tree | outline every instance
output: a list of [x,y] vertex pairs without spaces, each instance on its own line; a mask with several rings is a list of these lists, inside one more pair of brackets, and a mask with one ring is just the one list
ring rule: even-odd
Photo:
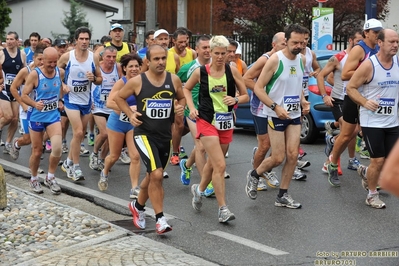
[[[247,0],[244,5],[242,0],[222,0],[223,3],[218,10],[217,15],[221,21],[229,22],[227,27],[243,35],[256,35],[263,34],[271,36],[277,32],[282,31],[287,24],[297,23],[311,29],[312,17],[312,7],[318,7],[317,1],[311,0]],[[334,8],[334,35],[345,35],[353,29],[357,28],[361,29],[364,22],[365,6],[365,0],[331,0],[324,4],[323,7],[330,7]],[[389,0],[378,0],[377,7],[377,18],[383,20],[389,12],[388,7]]]
[[92,32],[92,29],[86,19],[86,13],[83,8],[82,4],[77,2],[74,0],[70,0],[70,8],[69,12],[65,11],[63,11],[65,17],[62,21],[62,25],[68,30],[68,34],[60,34],[51,32],[54,38],[58,38],[63,36],[67,36],[68,40],[72,42],[73,40],[74,42],[74,34],[77,28],[84,26],[89,27]]
[[11,15],[12,11],[7,5],[6,0],[0,0],[0,39],[5,40],[5,36],[6,34],[5,30],[9,25],[11,23],[11,19],[9,15],[10,13]]

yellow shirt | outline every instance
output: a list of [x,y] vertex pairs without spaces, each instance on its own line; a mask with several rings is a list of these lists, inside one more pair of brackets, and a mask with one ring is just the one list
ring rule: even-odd
[[[122,43],[122,48],[119,48],[114,45],[113,45],[117,50],[117,55],[116,62],[118,62],[119,63],[122,56],[131,52],[130,51],[128,44],[125,42]],[[111,43],[110,42],[105,44],[106,47],[111,46]]]
[[[185,48],[186,50],[186,55],[183,57],[182,58],[179,54],[180,64],[180,66],[184,66],[182,65],[189,63],[193,60],[193,53],[191,49],[189,48]],[[171,51],[176,54],[177,54],[174,48],[173,47],[169,50]]]
[[172,49],[169,49],[168,51],[166,64],[166,68],[165,70],[170,73],[175,74],[176,74],[176,62],[174,58],[174,54],[172,50],[171,52]]

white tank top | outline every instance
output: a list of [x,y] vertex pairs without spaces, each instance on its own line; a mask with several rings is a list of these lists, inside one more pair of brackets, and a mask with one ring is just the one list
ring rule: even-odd
[[76,60],[75,54],[75,50],[69,51],[69,61],[66,68],[65,73],[67,82],[65,83],[70,87],[70,92],[65,95],[65,101],[68,101],[73,104],[88,105],[91,99],[91,85],[89,80],[87,79],[86,72],[95,72],[95,67],[93,59],[93,54],[90,50],[86,61],[81,63]]
[[113,86],[119,79],[118,69],[117,68],[117,64],[114,64],[114,65],[113,69],[109,72],[104,72],[102,68],[100,67],[101,72],[103,80],[101,85],[96,85],[92,83],[92,95],[93,99],[94,107],[93,113],[99,113],[97,112],[109,114],[114,110],[106,107],[106,101]]
[[[269,82],[266,86],[266,91],[269,97],[280,106],[286,109],[289,113],[290,118],[294,119],[300,117],[301,113],[300,104],[302,93],[302,82],[304,74],[304,69],[301,54],[298,54],[294,60],[287,59],[281,50],[276,53],[279,59],[279,66]],[[277,117],[276,113],[265,105],[264,110],[266,115],[272,117]]]
[[342,74],[342,70],[346,61],[348,57],[348,53],[344,50],[339,53],[335,55],[334,55],[339,62],[340,65],[338,69],[334,71],[334,84],[333,89],[331,93],[331,97],[342,100],[344,99],[344,95],[346,95],[346,89],[347,81],[342,81],[341,74]]
[[313,54],[312,53],[310,48],[308,47],[306,47],[305,51],[305,58],[306,60],[304,68],[304,74],[302,84],[304,95],[304,96],[308,96],[309,94],[309,75],[312,71]]
[[358,91],[367,99],[373,99],[379,101],[379,106],[376,112],[373,112],[361,106],[360,107],[360,124],[362,127],[383,128],[391,128],[399,125],[398,118],[398,104],[399,82],[399,72],[398,57],[394,55],[392,65],[390,69],[385,69],[380,63],[375,54],[368,59],[372,61],[373,69],[373,75],[372,79],[369,83],[362,86]]

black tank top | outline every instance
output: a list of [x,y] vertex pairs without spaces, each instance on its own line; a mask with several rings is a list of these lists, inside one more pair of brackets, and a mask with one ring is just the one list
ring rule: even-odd
[[141,73],[142,85],[140,93],[136,96],[137,104],[137,110],[143,115],[138,118],[144,123],[134,129],[135,135],[147,135],[164,142],[166,141],[170,141],[172,137],[171,130],[171,126],[174,120],[174,109],[175,89],[172,81],[171,74],[167,72],[165,80],[161,86],[157,87],[150,83],[145,73]]
[[20,51],[18,48],[16,57],[12,58],[8,52],[7,49],[3,49],[4,54],[5,58],[3,64],[2,63],[2,68],[4,72],[5,87],[7,92],[10,92],[10,88],[13,81],[15,77],[18,73],[23,67]]

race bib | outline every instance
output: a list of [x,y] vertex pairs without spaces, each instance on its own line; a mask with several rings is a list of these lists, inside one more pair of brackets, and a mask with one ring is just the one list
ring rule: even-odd
[[105,88],[101,89],[100,98],[100,100],[105,102],[106,100],[107,102],[107,99],[111,90],[112,89],[103,89]]
[[6,74],[5,77],[5,85],[7,85],[11,86],[13,82],[13,79],[14,81],[16,75],[14,74]]
[[233,115],[232,112],[229,112],[225,113],[215,113],[215,117],[214,121],[215,121],[214,125],[217,130],[229,130],[233,128],[233,123],[234,123],[233,119]]
[[80,81],[73,80],[72,82],[73,92],[78,93],[83,93],[87,91],[88,89],[89,82],[88,80]]
[[43,112],[47,112],[52,111],[58,108],[58,97],[56,96],[53,97],[44,99],[41,99],[44,105],[42,110],[40,111]]
[[293,112],[291,113],[299,112],[300,110],[300,100],[299,96],[284,96],[284,109],[288,112]]
[[146,102],[146,114],[149,118],[156,119],[164,119],[169,118],[171,113],[172,107],[172,99],[148,99]]
[[122,112],[121,112],[119,116],[119,120],[122,122],[130,123],[130,120],[126,113]]
[[380,115],[394,115],[394,109],[393,109],[395,105],[395,99],[393,98],[380,98],[379,103],[379,105],[375,114]]

